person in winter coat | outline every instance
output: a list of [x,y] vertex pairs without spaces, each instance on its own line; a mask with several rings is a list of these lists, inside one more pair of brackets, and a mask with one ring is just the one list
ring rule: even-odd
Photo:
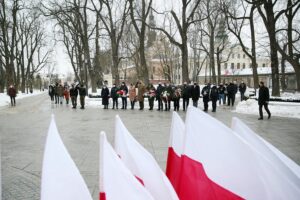
[[161,111],[163,111],[163,104],[161,96],[162,96],[162,91],[163,93],[164,88],[161,83],[159,83],[156,90],[156,99],[158,102],[158,109],[156,110]]
[[228,83],[225,83],[224,88],[224,103],[225,105],[227,100],[228,102],[228,92],[227,87],[228,89]]
[[181,92],[181,88],[177,86],[176,88],[175,86],[175,91],[173,93],[174,109],[174,111],[179,111],[180,105]]
[[265,109],[268,114],[268,119],[270,119],[271,115],[271,113],[268,108],[269,96],[269,90],[268,88],[264,86],[264,82],[261,81],[260,84],[258,100],[259,110],[260,119],[259,117],[258,120],[263,120],[263,114],[262,107],[264,106]]
[[184,82],[183,87],[182,85],[182,90],[183,106],[183,110],[184,112],[187,108],[189,104],[189,99],[191,95],[191,93],[189,85],[188,86],[187,82]]
[[55,94],[54,87],[51,83],[49,86],[49,90],[48,91],[51,101],[54,101],[54,96]]
[[8,90],[8,94],[10,97],[11,102],[11,106],[16,106],[16,99],[15,101],[16,94],[16,90],[13,85],[10,85],[9,89]]
[[234,106],[236,93],[237,93],[237,88],[236,84],[235,84],[231,82],[228,86],[227,88],[228,96],[228,104],[226,105],[230,106],[231,103],[231,106]]
[[224,106],[225,102],[225,89],[226,89],[223,85],[222,83],[221,83],[218,88],[219,100],[219,106],[221,103],[221,99]]
[[164,89],[162,95],[162,100],[164,101],[165,105],[165,111],[170,111],[171,103],[171,99],[173,95],[173,91],[172,88],[169,83],[165,83]]
[[104,109],[108,109],[109,99],[109,90],[106,85],[104,85],[101,91],[102,103],[103,106],[104,104]]
[[122,109],[127,109],[127,100],[128,88],[125,83],[126,82],[122,82],[121,87],[120,85],[120,90],[122,90],[122,97],[121,95],[122,101]]
[[137,95],[135,86],[131,83],[129,90],[129,97],[131,105],[131,108],[133,111],[134,107],[136,101]]
[[69,103],[69,101],[70,95],[69,90],[67,85],[64,89],[64,97],[66,101],[67,106]]
[[59,97],[59,101],[61,105],[63,103],[64,93],[64,86],[63,88],[62,84],[59,84],[58,88],[57,89],[57,93]]
[[73,84],[71,85],[70,94],[72,105],[73,107],[72,108],[76,109],[77,105],[78,90],[77,86],[75,89],[75,84]]
[[203,99],[204,107],[204,111],[207,112],[208,110],[208,103],[210,99],[210,88],[211,90],[210,85],[210,83],[209,83],[204,87],[203,88],[201,92]]
[[85,107],[85,97],[87,94],[85,86],[82,84],[81,84],[78,90],[79,90],[80,102],[81,106],[80,109],[84,109]]
[[195,81],[194,84],[191,89],[191,94],[193,102],[193,106],[196,107],[198,107],[198,102],[200,95],[200,88],[199,86]]
[[148,96],[149,108],[150,106],[149,110],[153,110],[155,97],[156,97],[156,92],[155,87],[151,84],[150,83],[147,89],[148,89]]
[[136,87],[138,89],[137,100],[139,101],[139,105],[140,109],[138,110],[143,110],[144,108],[144,94],[146,91],[146,87],[144,83],[141,80],[137,82]]
[[54,87],[54,94],[55,100],[55,104],[58,104],[59,102],[59,96],[58,91],[59,85],[57,82]]
[[216,112],[216,103],[219,97],[218,90],[218,89],[215,85],[211,88],[210,95],[210,99],[212,102],[212,112]]
[[118,92],[119,90],[116,86],[116,84],[113,84],[113,87],[111,89],[111,94],[110,98],[111,97],[113,101],[113,105],[112,109],[115,109],[115,106],[117,110],[118,108],[118,99],[119,95]]
[[243,101],[245,99],[244,96],[246,89],[247,88],[245,82],[244,84],[243,80],[239,86],[239,90],[241,97],[241,101]]

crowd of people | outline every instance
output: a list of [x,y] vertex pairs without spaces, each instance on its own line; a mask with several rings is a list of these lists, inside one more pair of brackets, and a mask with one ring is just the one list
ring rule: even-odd
[[[218,85],[207,83],[200,91],[200,86],[195,82],[191,85],[186,82],[181,85],[174,85],[167,82],[163,84],[160,82],[156,88],[153,84],[146,85],[141,81],[139,81],[135,84],[131,83],[128,87],[124,81],[119,86],[114,83],[110,90],[105,84],[102,88],[101,95],[103,108],[108,109],[110,97],[112,100],[112,109],[119,109],[119,103],[118,99],[121,98],[122,102],[120,108],[126,110],[128,106],[128,99],[130,102],[130,109],[135,109],[135,105],[138,101],[140,111],[144,109],[144,102],[145,98],[148,98],[149,110],[154,110],[154,101],[158,101],[158,111],[170,111],[172,102],[173,102],[173,111],[179,111],[180,107],[180,99],[182,98],[182,108],[184,112],[189,105],[190,99],[192,100],[193,106],[198,107],[198,103],[200,96],[202,96],[204,107],[204,111],[207,112],[210,100],[212,103],[212,112],[216,112],[217,103],[229,106],[234,106],[236,94],[239,90],[240,93],[241,101],[245,100],[245,94],[247,87],[243,81],[238,85],[236,81]],[[49,85],[49,93],[51,101],[55,101],[55,104],[62,104],[64,99],[66,100],[66,104],[69,104],[69,99],[71,98],[73,108],[76,109],[77,105],[77,97],[80,96],[80,101],[81,109],[85,109],[85,97],[87,94],[85,86],[82,84],[72,84],[70,89],[69,86],[56,83],[55,85]],[[263,86],[265,85],[261,82],[258,102],[259,106],[260,119],[263,119],[262,111],[262,107],[264,107],[268,114],[268,119],[272,115],[268,109],[269,93],[268,88]]]

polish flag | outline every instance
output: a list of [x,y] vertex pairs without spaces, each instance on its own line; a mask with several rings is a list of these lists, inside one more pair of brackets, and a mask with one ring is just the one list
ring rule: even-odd
[[178,192],[179,177],[181,165],[181,155],[183,151],[184,133],[185,126],[183,121],[180,117],[176,112],[173,112],[170,133],[170,137],[168,151],[167,163],[166,170],[166,174],[173,186],[176,192]]
[[151,195],[133,175],[126,167],[120,159],[116,153],[111,145],[107,141],[105,133],[101,131],[100,140],[100,200],[118,200],[122,199],[137,200],[155,200]]
[[75,164],[64,145],[59,135],[56,125],[55,120],[53,115],[51,121],[49,128],[44,154],[43,166],[42,168],[41,191],[41,200],[92,200],[90,193],[80,173]]
[[271,162],[274,167],[287,179],[296,185],[300,186],[300,177],[299,179],[300,173],[300,168],[297,164],[282,153],[276,148],[272,145],[266,141],[254,132],[244,123],[240,120],[238,118],[234,117],[232,120],[231,128],[234,131],[248,143],[254,149],[263,157],[270,162]]
[[178,200],[178,197],[171,184],[168,179],[159,166],[151,154],[135,140],[124,125],[119,116],[116,116],[115,129],[115,149],[120,158],[131,172],[135,176],[143,183],[145,187],[151,194],[155,199],[160,200]]
[[185,128],[186,133],[182,161],[179,190],[179,196],[181,200],[218,199],[300,199],[299,187],[286,180],[270,162],[260,155],[241,137],[240,137],[229,128],[214,118],[196,108],[189,107],[186,119]]

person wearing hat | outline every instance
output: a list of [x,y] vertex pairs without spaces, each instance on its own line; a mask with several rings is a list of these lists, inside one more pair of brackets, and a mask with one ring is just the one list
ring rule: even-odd
[[198,107],[198,102],[200,95],[200,88],[199,86],[195,81],[194,84],[191,89],[191,94],[193,102],[193,106],[196,107]]
[[210,83],[209,83],[205,85],[205,88],[204,86],[201,92],[203,99],[204,107],[204,111],[207,112],[208,110],[208,103],[210,99],[210,92],[211,88],[210,87]]
[[85,97],[87,93],[86,94],[86,89],[82,83],[79,88],[80,102],[81,106],[80,109],[84,109],[85,107]]
[[77,105],[78,90],[78,88],[74,86],[76,85],[74,84],[71,85],[70,94],[72,105],[73,107],[72,108],[76,109]]
[[127,109],[127,100],[128,88],[125,83],[126,82],[122,82],[121,87],[120,85],[120,90],[122,90],[122,97],[121,95],[122,103],[122,109]]
[[163,111],[163,106],[162,97],[162,93],[164,89],[164,87],[163,87],[161,82],[159,82],[159,83],[156,90],[156,99],[158,102],[158,109],[156,110],[161,111]]
[[10,96],[11,102],[11,106],[16,106],[16,99],[15,101],[16,94],[16,90],[13,85],[10,85],[9,89],[8,90],[8,95]]
[[263,120],[263,114],[262,107],[264,106],[265,109],[268,114],[268,119],[270,119],[271,115],[271,113],[268,108],[269,96],[269,90],[266,86],[265,88],[264,82],[261,81],[259,85],[260,86],[259,89],[258,103],[259,107],[259,112],[260,118],[257,119],[259,120]]

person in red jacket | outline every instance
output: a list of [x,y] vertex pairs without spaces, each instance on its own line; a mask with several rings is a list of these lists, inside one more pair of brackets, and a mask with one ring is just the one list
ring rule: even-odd
[[68,88],[69,87],[65,86],[64,91],[64,97],[66,101],[66,104],[69,104],[70,93]]
[[10,96],[11,102],[11,106],[15,106],[16,104],[16,99],[15,101],[16,94],[16,90],[12,84],[8,90],[8,95]]

